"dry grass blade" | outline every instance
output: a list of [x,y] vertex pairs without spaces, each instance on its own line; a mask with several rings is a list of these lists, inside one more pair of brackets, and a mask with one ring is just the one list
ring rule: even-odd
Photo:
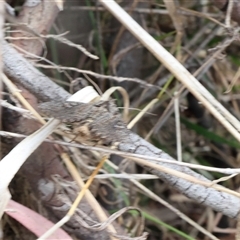
[[[87,189],[85,192],[85,196],[91,206],[94,210],[98,217],[101,222],[103,222],[107,220],[107,217],[105,213],[90,191]],[[62,158],[72,176],[79,186],[81,188],[85,187],[84,186],[84,183],[79,173],[74,165],[69,158],[69,157],[66,153],[62,154]],[[112,225],[109,225],[108,228],[109,232],[116,233],[116,231]],[[111,236],[110,237],[111,239],[115,239]],[[91,179],[91,176],[90,177]]]
[[[7,187],[19,169],[33,151],[46,139],[48,135],[50,135],[59,124],[60,122],[57,120],[51,120],[47,124],[37,131],[25,139],[21,142],[6,156],[1,160],[0,165],[0,196],[5,195]],[[11,81],[7,78],[5,74],[2,74],[2,78],[4,82],[9,89],[12,93],[14,95],[21,101],[23,105],[27,108],[38,118],[40,122],[45,123],[45,122],[41,117],[31,106],[22,96],[18,90]]]
[[128,124],[127,128],[131,129],[143,116],[146,112],[150,110],[159,100],[160,99],[156,98],[152,100],[151,101],[151,102],[147,104],[141,112],[139,112],[137,116]]
[[88,86],[84,88],[77,92],[73,95],[70,97],[69,97],[67,101],[72,101],[84,103],[88,103],[97,100],[95,99],[99,99],[99,94],[94,90],[92,86]]
[[233,8],[234,0],[229,0],[228,3],[227,12],[225,20],[226,27],[229,28],[231,27],[231,16]]
[[[119,151],[106,148],[102,147],[98,147],[90,146],[79,144],[60,141],[55,141],[46,139],[45,142],[62,145],[62,146],[75,147],[77,148],[90,150],[108,153],[109,154],[115,154],[126,158],[127,157],[131,158],[132,157],[137,159],[137,158],[141,159],[150,160],[154,163],[159,162],[177,164],[175,165],[185,166],[194,169],[203,170],[212,172],[216,172],[229,175],[235,174],[239,174],[240,172],[240,168],[224,168],[210,167],[202,165],[176,161],[177,160],[172,160],[156,157],[147,156],[143,155],[124,152]],[[0,135],[6,137],[24,138],[28,137],[28,136],[20,134],[2,131],[0,131]],[[59,131],[55,131],[59,134],[64,136],[64,134]],[[72,134],[71,139],[75,138]]]
[[0,165],[0,196],[2,195],[3,191],[5,191],[11,181],[19,169],[33,151],[50,135],[59,124],[59,120],[50,120],[49,122],[37,131],[31,135],[29,136],[21,142],[6,156],[1,160]]
[[45,122],[41,116],[36,111],[26,100],[21,94],[20,92],[14,85],[7,77],[5,74],[2,74],[2,79],[4,83],[5,83],[9,90],[13,95],[14,96],[25,106],[42,124],[45,124]]
[[103,100],[108,100],[112,93],[113,93],[117,90],[121,93],[123,97],[124,105],[123,116],[125,121],[127,121],[128,120],[129,110],[130,103],[129,98],[127,91],[124,88],[120,87],[113,87],[109,88],[106,92],[105,91],[101,98]]
[[175,92],[174,104],[175,118],[176,131],[177,147],[177,160],[181,162],[182,162],[182,152],[181,135],[180,122],[179,105],[179,99],[178,94],[179,93]]

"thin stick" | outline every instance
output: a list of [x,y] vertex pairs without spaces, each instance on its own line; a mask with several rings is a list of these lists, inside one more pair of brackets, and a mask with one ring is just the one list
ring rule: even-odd
[[[100,146],[96,147],[92,146],[84,145],[76,143],[69,143],[61,141],[56,141],[45,139],[44,142],[48,142],[53,144],[57,144],[65,146],[95,151],[104,152],[107,154],[114,154],[127,158],[127,157],[131,158],[131,157],[148,160],[153,162],[154,163],[160,162],[173,164],[181,166],[185,166],[194,169],[209,171],[213,172],[217,172],[229,175],[234,174],[240,174],[240,168],[220,168],[204,166],[205,165],[194,164],[182,162],[177,161],[159,157],[148,156],[139,154],[124,152],[107,148],[101,147]],[[0,135],[2,136],[9,137],[14,137],[23,138],[28,137],[25,135],[14,133],[4,131],[0,131]],[[60,134],[59,130],[57,134]],[[73,138],[75,136],[72,136],[72,140]]]
[[231,27],[231,17],[234,1],[232,0],[228,0],[228,5],[225,21],[226,27],[229,28]]
[[178,94],[179,93],[175,92],[174,104],[175,116],[176,132],[177,148],[177,160],[180,162],[182,162],[182,152],[181,135],[180,119],[179,112],[179,99]]

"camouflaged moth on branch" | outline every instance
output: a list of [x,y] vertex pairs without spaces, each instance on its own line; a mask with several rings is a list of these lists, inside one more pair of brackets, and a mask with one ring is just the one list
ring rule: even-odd
[[66,101],[64,102],[54,101],[50,102],[46,102],[39,105],[39,108],[41,112],[49,117],[52,117],[72,126],[74,134],[80,134],[84,138],[89,141],[100,144],[104,146],[116,146],[123,138],[124,140],[129,133],[129,131],[126,126],[126,125],[123,121],[119,112],[113,100],[108,101],[101,101],[94,103],[83,103]]

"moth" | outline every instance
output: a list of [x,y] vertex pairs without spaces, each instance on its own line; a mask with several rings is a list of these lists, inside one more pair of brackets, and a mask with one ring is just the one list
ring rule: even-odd
[[126,125],[123,121],[121,116],[113,100],[107,101],[101,101],[94,103],[84,103],[65,101],[56,101],[46,102],[39,105],[40,112],[50,117],[58,119],[64,123],[72,126],[74,133],[78,133],[92,142],[96,142],[100,143],[105,146],[111,146],[115,144],[120,141],[120,137],[127,130]]

